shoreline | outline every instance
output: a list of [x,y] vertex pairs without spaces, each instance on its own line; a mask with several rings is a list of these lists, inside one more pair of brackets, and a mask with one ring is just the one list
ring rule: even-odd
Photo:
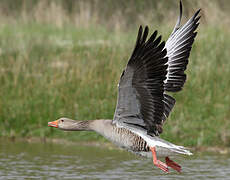
[[[31,137],[27,138],[17,137],[19,138],[13,137],[14,138],[6,137],[0,137],[0,142],[2,141],[6,141],[14,143],[18,142],[29,143],[42,143],[47,144],[45,143],[58,144],[63,144],[71,146],[76,145],[89,146],[93,146],[111,149],[121,149],[108,141],[104,142],[105,141],[89,141],[91,140],[85,141],[74,141],[60,138],[47,138]],[[223,155],[225,155],[230,154],[230,147],[224,147],[212,146],[214,147],[208,146],[199,146],[195,147],[189,147],[187,148],[194,152],[202,153],[206,152],[207,153],[217,153]]]

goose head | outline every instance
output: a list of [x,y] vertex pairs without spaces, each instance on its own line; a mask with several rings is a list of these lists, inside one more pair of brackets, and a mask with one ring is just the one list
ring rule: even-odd
[[67,118],[60,118],[56,120],[51,122],[48,122],[48,126],[57,128],[62,130],[69,131],[75,131],[90,130],[89,127],[89,123],[90,125],[89,121],[78,121]]

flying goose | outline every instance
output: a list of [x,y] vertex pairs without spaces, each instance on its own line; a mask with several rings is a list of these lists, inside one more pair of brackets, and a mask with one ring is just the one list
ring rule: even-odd
[[[169,115],[176,101],[166,92],[177,92],[181,90],[186,80],[186,75],[184,72],[187,66],[191,48],[197,33],[196,30],[199,24],[199,10],[182,26],[180,25],[182,14],[182,4],[180,0],[180,13],[174,29],[166,43],[161,41],[161,36],[157,36],[157,30],[148,38],[149,29],[147,25],[144,29],[140,26],[137,37],[136,44],[127,65],[121,75],[118,87],[118,97],[117,104],[113,120],[98,120],[78,121],[66,118],[61,118],[52,122],[48,122],[48,126],[56,127],[62,130],[71,131],[95,131],[119,146],[132,152],[140,155],[153,158],[153,164],[165,172],[169,172],[169,166],[180,173],[182,167],[168,157],[171,155],[177,154],[192,155],[192,153],[184,147],[175,145],[158,137],[162,132],[162,126]],[[159,160],[158,157],[164,157],[166,161],[165,163]]]

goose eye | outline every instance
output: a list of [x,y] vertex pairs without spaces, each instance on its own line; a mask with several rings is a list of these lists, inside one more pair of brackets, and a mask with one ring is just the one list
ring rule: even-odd
[[65,120],[61,120],[62,124],[64,121]]

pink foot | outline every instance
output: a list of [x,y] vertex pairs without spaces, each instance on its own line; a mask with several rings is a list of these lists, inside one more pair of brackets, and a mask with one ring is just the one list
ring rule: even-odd
[[175,162],[170,159],[168,158],[170,157],[167,157],[165,158],[166,162],[167,166],[168,166],[179,172],[181,172],[181,166]]
[[155,147],[150,147],[151,151],[152,151],[153,159],[153,164],[165,172],[169,172],[169,170],[167,164],[164,163],[157,159]]

